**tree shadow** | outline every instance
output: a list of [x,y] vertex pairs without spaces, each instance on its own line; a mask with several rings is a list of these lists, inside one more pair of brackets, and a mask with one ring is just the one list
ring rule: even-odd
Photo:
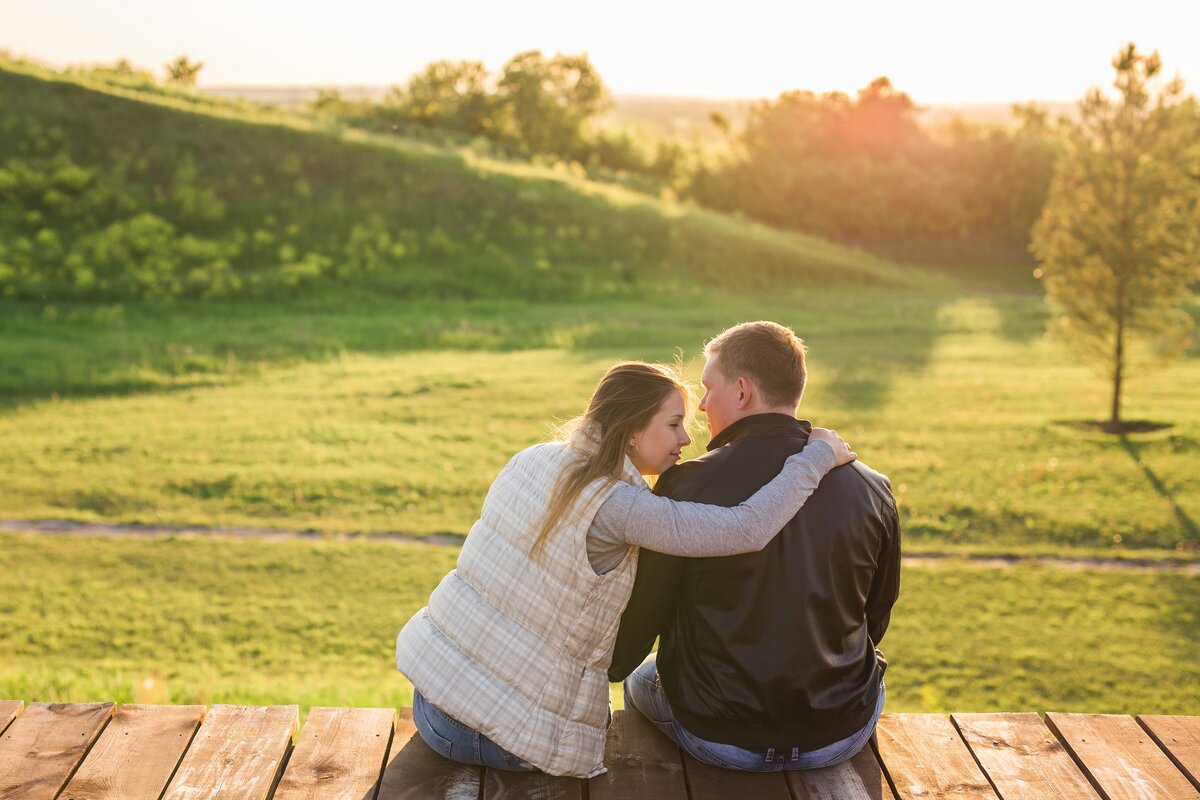
[[1120,444],[1136,465],[1142,472],[1153,489],[1164,499],[1168,502],[1179,524],[1185,533],[1187,539],[1193,542],[1200,538],[1200,531],[1195,520],[1182,508],[1171,491],[1141,456],[1141,451],[1144,446],[1130,440],[1123,432],[1119,437]]

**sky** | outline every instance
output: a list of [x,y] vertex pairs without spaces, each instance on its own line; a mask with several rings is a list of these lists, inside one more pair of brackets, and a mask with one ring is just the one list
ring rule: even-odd
[[709,98],[772,97],[788,89],[854,92],[882,74],[920,103],[950,104],[1074,100],[1092,86],[1111,83],[1111,59],[1125,41],[1147,51],[1158,49],[1169,74],[1181,73],[1193,93],[1200,87],[1200,0],[1122,0],[1011,0],[1005,3],[958,0],[731,2],[612,0],[587,5],[527,0],[476,3],[348,0],[317,5],[302,0],[0,0],[0,49],[56,66],[114,61],[122,57],[162,75],[162,65],[180,53],[205,63],[199,85],[387,85],[401,83],[434,59],[479,60],[496,72],[510,56],[527,49],[588,55],[608,87],[617,95],[663,95]]

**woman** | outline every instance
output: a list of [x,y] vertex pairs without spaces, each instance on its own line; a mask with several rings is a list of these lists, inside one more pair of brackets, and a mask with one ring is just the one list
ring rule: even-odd
[[832,431],[814,427],[810,446],[788,460],[777,478],[736,509],[680,502],[654,496],[641,476],[660,474],[677,461],[690,440],[686,431],[688,388],[669,368],[638,362],[622,362],[608,370],[567,440],[536,445],[515,455],[495,479],[460,554],[457,568],[444,577],[425,607],[404,626],[397,639],[397,666],[414,684],[414,723],[430,747],[452,760],[510,770],[541,770],[550,774],[590,777],[601,773],[609,705],[607,674],[620,618],[632,590],[639,546],[681,556],[724,556],[760,550],[801,507],[828,469],[854,459],[847,445]]

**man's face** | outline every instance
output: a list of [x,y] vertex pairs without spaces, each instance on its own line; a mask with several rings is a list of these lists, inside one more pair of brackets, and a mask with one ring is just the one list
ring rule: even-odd
[[704,394],[699,404],[699,410],[706,415],[707,423],[711,436],[715,437],[730,424],[744,415],[738,407],[740,393],[737,380],[728,380],[717,365],[717,354],[708,357],[701,375],[701,382],[705,390]]

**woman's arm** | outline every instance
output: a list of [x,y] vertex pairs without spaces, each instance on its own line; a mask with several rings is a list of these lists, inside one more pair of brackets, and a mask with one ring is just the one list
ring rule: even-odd
[[[728,507],[672,500],[626,484],[620,484],[600,508],[596,519],[600,524],[620,530],[624,542],[673,555],[697,557],[727,556],[761,550],[801,508],[824,476],[837,462],[833,448],[824,441],[810,441],[803,451],[788,458],[780,474],[737,507]],[[613,511],[625,517],[622,522],[612,519]]]

